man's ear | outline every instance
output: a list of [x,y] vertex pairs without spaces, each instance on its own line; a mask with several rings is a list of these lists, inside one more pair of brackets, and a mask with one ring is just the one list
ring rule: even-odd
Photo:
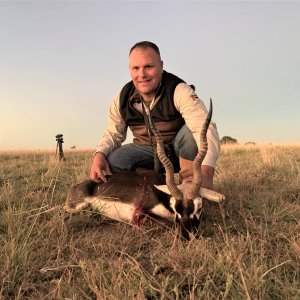
[[169,189],[168,189],[167,185],[154,185],[155,187],[156,188],[161,191],[169,195],[170,195]]

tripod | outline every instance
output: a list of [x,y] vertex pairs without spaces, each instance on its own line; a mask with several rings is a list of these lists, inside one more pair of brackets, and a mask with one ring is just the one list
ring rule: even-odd
[[55,154],[57,157],[57,153],[59,149],[59,161],[64,160],[65,160],[64,154],[63,152],[63,148],[62,144],[64,143],[63,139],[63,135],[61,134],[57,134],[56,137],[57,145],[56,150],[56,154]]

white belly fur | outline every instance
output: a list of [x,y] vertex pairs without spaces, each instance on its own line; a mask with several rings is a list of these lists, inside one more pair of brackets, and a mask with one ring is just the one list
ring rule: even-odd
[[[113,219],[122,221],[131,222],[134,213],[136,208],[133,203],[126,203],[116,200],[109,200],[104,198],[96,197],[88,197],[84,199],[86,203],[90,203],[94,209],[98,210],[102,214]],[[149,211],[156,215],[166,219],[172,219],[174,215],[161,204],[157,204]]]
[[161,204],[158,204],[154,206],[150,211],[152,213],[163,218],[168,219],[173,218],[173,214],[168,210]]
[[102,214],[116,220],[119,220],[129,222],[131,221],[133,213],[135,209],[135,207],[131,204],[126,203],[115,200],[111,200],[109,201],[106,199],[101,198],[97,197],[88,197],[84,199],[86,200],[85,201],[91,204],[93,208],[97,210]]

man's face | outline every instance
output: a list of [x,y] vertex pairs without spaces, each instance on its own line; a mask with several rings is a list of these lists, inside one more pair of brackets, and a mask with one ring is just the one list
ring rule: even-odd
[[134,85],[146,101],[152,100],[155,96],[156,91],[161,81],[163,69],[163,63],[161,60],[159,55],[151,48],[145,48],[147,49],[139,48],[135,48],[131,53],[129,59],[129,64],[130,74],[133,81]]

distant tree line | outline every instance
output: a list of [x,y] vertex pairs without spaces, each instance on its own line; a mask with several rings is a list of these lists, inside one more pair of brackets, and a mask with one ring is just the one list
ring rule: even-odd
[[[233,138],[229,136],[224,136],[223,138],[222,136],[221,143],[222,144],[229,144],[233,145],[235,144],[239,144],[237,140],[238,139]],[[251,141],[247,142],[243,145],[256,145],[256,143]]]
[[238,144],[238,141],[235,139],[229,136],[224,136],[223,138],[222,136],[221,143],[222,144]]

